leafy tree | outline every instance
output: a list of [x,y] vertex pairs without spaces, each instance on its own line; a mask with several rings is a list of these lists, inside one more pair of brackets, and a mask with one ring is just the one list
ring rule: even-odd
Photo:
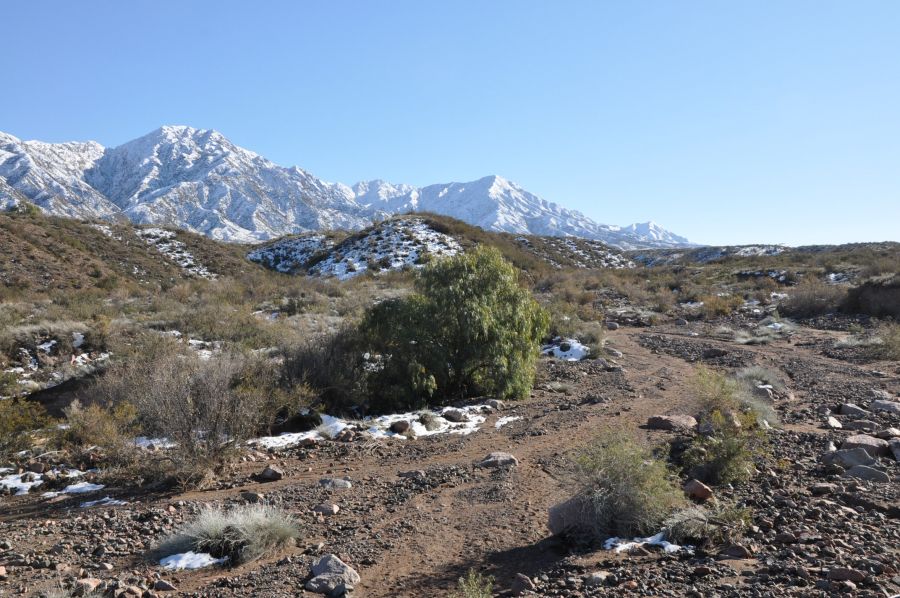
[[480,247],[468,253],[429,263],[416,280],[416,293],[407,297],[383,302],[369,309],[361,325],[362,337],[374,360],[369,385],[372,409],[413,408],[479,395],[516,399],[527,396],[533,383],[535,361],[538,355],[539,343],[548,328],[549,316],[518,282],[518,272],[496,249]]

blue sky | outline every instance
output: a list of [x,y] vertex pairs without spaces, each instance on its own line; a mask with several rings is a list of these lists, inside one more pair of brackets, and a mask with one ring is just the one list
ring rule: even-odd
[[93,139],[114,146],[167,123],[217,129],[237,143],[284,165],[298,165],[327,180],[350,183],[371,178],[422,185],[499,174],[548,199],[579,210],[598,221],[617,224],[652,220],[695,241],[709,244],[767,242],[801,244],[900,239],[900,3],[804,1],[489,1],[153,2],[9,2],[3,7],[4,32],[0,129],[26,139],[57,141]]

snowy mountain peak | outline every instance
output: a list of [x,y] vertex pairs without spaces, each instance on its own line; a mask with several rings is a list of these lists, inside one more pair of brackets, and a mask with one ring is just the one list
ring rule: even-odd
[[124,216],[137,223],[175,226],[229,241],[257,241],[299,232],[324,229],[359,229],[390,214],[425,211],[448,215],[492,231],[552,236],[573,236],[599,240],[626,249],[644,247],[667,247],[686,244],[687,240],[664,230],[651,222],[622,227],[599,224],[580,213],[538,197],[499,175],[492,175],[467,183],[456,182],[418,187],[375,179],[349,186],[324,181],[297,167],[281,167],[253,152],[240,147],[215,130],[168,124],[115,148],[104,148],[95,142],[54,144],[22,140],[0,132],[0,208],[27,199],[52,214],[83,218],[112,218]]

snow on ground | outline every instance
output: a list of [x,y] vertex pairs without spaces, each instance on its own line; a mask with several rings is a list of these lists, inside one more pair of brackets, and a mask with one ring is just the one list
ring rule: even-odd
[[[419,411],[385,415],[356,421],[344,419],[328,415],[322,415],[322,424],[314,430],[304,432],[286,433],[276,436],[261,437],[248,442],[266,448],[283,448],[296,445],[307,439],[326,439],[334,437],[346,428],[351,426],[363,430],[374,438],[391,438],[404,439],[407,437],[390,431],[390,426],[397,421],[408,421],[411,429],[417,437],[430,436],[440,434],[450,434],[467,435],[475,432],[486,419],[482,412],[490,408],[486,405],[473,405],[457,409],[466,415],[467,421],[461,422],[451,422],[442,416],[454,407],[447,407],[434,411]],[[434,416],[431,431],[421,422],[420,418],[425,412]]]
[[176,447],[176,443],[166,438],[150,438],[143,436],[139,436],[134,439],[133,442],[136,447],[144,449],[164,449]]
[[176,233],[160,228],[145,228],[136,230],[136,234],[144,240],[147,244],[152,246],[180,267],[189,274],[200,278],[213,279],[217,276],[207,269],[203,264],[199,263],[187,249],[184,243],[176,239]]
[[547,356],[551,356],[568,361],[580,361],[590,356],[591,348],[574,339],[566,339],[556,338],[552,343],[542,346],[541,353]]
[[316,253],[334,247],[333,239],[320,234],[310,234],[281,240],[255,249],[247,254],[247,259],[282,273],[293,273],[303,268],[306,264]]
[[499,429],[508,424],[515,421],[522,419],[522,416],[505,416],[498,419],[495,423],[495,428]]
[[675,553],[683,551],[689,554],[693,554],[693,548],[689,546],[676,545],[665,540],[665,532],[661,532],[653,536],[645,538],[636,538],[630,541],[616,537],[607,539],[604,543],[604,550],[613,550],[617,553],[622,552],[626,552],[634,548],[641,547],[646,545],[662,547],[666,553]]
[[[43,474],[29,472],[17,473],[8,473],[14,470],[10,468],[0,468],[0,474],[8,474],[0,478],[0,488],[4,488],[8,490],[13,490],[15,495],[23,495],[28,494],[31,488],[38,487],[44,483]],[[54,469],[51,473],[58,475],[63,475],[74,478],[84,475],[84,472],[74,469],[62,470]],[[69,486],[81,487],[80,484],[74,484]],[[50,493],[55,495],[60,493]]]
[[456,255],[463,249],[454,238],[432,229],[420,218],[388,221],[359,236],[352,236],[332,249],[328,256],[308,269],[310,274],[347,280],[369,270],[376,273],[391,270],[397,270],[407,267],[422,267],[427,260],[424,256],[440,257]]
[[99,484],[94,484],[87,482],[79,482],[77,483],[68,485],[67,487],[60,491],[49,492],[45,492],[42,496],[46,498],[52,498],[60,495],[61,494],[79,494],[88,493],[101,490],[106,486]]
[[101,499],[90,501],[86,501],[79,504],[80,508],[89,508],[97,506],[117,506],[126,505],[127,502],[107,496]]
[[190,551],[188,552],[171,555],[160,560],[160,565],[169,570],[190,570],[203,568],[224,563],[228,559],[225,557],[217,559],[207,553],[197,553]]

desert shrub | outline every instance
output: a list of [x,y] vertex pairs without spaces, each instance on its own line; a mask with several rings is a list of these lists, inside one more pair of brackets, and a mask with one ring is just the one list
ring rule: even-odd
[[740,381],[701,366],[697,371],[693,386],[699,413],[701,435],[694,440],[681,457],[684,470],[688,475],[713,484],[723,484],[744,481],[752,476],[755,462],[767,456],[768,451],[766,433],[769,423],[777,421],[774,412],[769,405],[748,391],[748,380],[752,380],[752,376]]
[[706,417],[703,423],[704,429],[702,434],[696,438],[682,456],[682,462],[687,475],[715,485],[746,481],[753,475],[756,462],[767,454],[766,436],[764,430],[760,428],[754,415],[750,413],[724,413],[717,410]]
[[736,506],[716,501],[707,506],[693,505],[675,512],[664,522],[667,538],[674,543],[709,546],[715,546],[739,541],[750,527],[752,512],[750,508]]
[[30,448],[34,432],[46,426],[49,421],[45,410],[41,405],[21,399],[0,399],[0,457],[7,458],[16,452]]
[[373,410],[420,407],[476,395],[491,395],[501,398],[516,399],[526,396],[532,385],[540,341],[547,329],[548,316],[525,289],[519,286],[517,272],[495,249],[480,247],[471,252],[429,264],[416,279],[416,293],[404,298],[385,301],[368,309],[360,328],[365,345],[370,353],[381,356],[381,365],[369,373],[369,400]]
[[878,328],[877,335],[882,341],[880,345],[874,345],[873,349],[877,357],[884,359],[896,360],[900,360],[900,324],[892,323],[887,323]]
[[105,374],[94,390],[112,406],[128,402],[136,406],[141,432],[147,436],[164,437],[176,443],[176,447],[165,451],[165,458],[174,468],[173,473],[182,485],[202,485],[210,474],[225,465],[238,444],[260,428],[264,414],[265,389],[246,384],[245,374],[248,368],[249,359],[236,354],[227,354],[204,360],[190,354],[167,353],[163,350],[155,359],[132,359],[113,368]]
[[760,367],[750,367],[738,372],[737,376],[733,378],[701,365],[696,371],[691,384],[701,421],[717,412],[724,414],[748,414],[757,426],[773,425],[778,422],[778,418],[771,404],[754,391],[758,384],[772,384],[774,389],[784,393],[786,389],[774,372]]
[[466,576],[458,579],[457,590],[450,594],[451,598],[491,598],[493,594],[494,577],[490,576],[486,576],[478,572],[473,569],[469,569]]
[[837,311],[845,301],[847,296],[847,289],[839,285],[830,285],[818,279],[808,278],[791,288],[788,292],[789,296],[779,304],[779,312],[785,315],[796,317],[812,317]]
[[64,409],[65,421],[67,425],[60,430],[60,440],[63,446],[77,450],[98,448],[103,449],[108,463],[115,465],[124,465],[131,462],[135,457],[134,437],[138,434],[137,409],[127,401],[106,407],[96,402],[85,407],[77,400]]
[[210,554],[216,558],[228,557],[230,565],[236,565],[256,560],[293,544],[299,536],[299,530],[294,518],[275,506],[255,504],[235,507],[226,511],[219,508],[207,508],[201,511],[195,520],[185,525],[173,535],[163,541],[150,554],[155,559],[190,551]]
[[13,372],[0,371],[0,400],[7,398],[14,398],[20,395],[21,391],[17,376]]
[[337,331],[302,341],[284,350],[283,373],[288,392],[310,392],[317,395],[317,404],[330,413],[343,413],[363,404],[366,394],[366,364],[362,343],[356,329],[346,326]]
[[576,457],[576,481],[579,495],[585,498],[589,509],[592,529],[582,530],[594,539],[601,540],[612,536],[631,537],[637,535],[643,536],[658,532],[664,519],[684,503],[683,493],[675,484],[665,462],[655,458],[651,452],[623,433],[617,432],[607,432],[599,437]]
[[704,303],[699,310],[705,319],[712,319],[719,316],[726,316],[732,313],[743,304],[743,299],[737,295],[723,295],[712,294],[703,296],[699,299]]

